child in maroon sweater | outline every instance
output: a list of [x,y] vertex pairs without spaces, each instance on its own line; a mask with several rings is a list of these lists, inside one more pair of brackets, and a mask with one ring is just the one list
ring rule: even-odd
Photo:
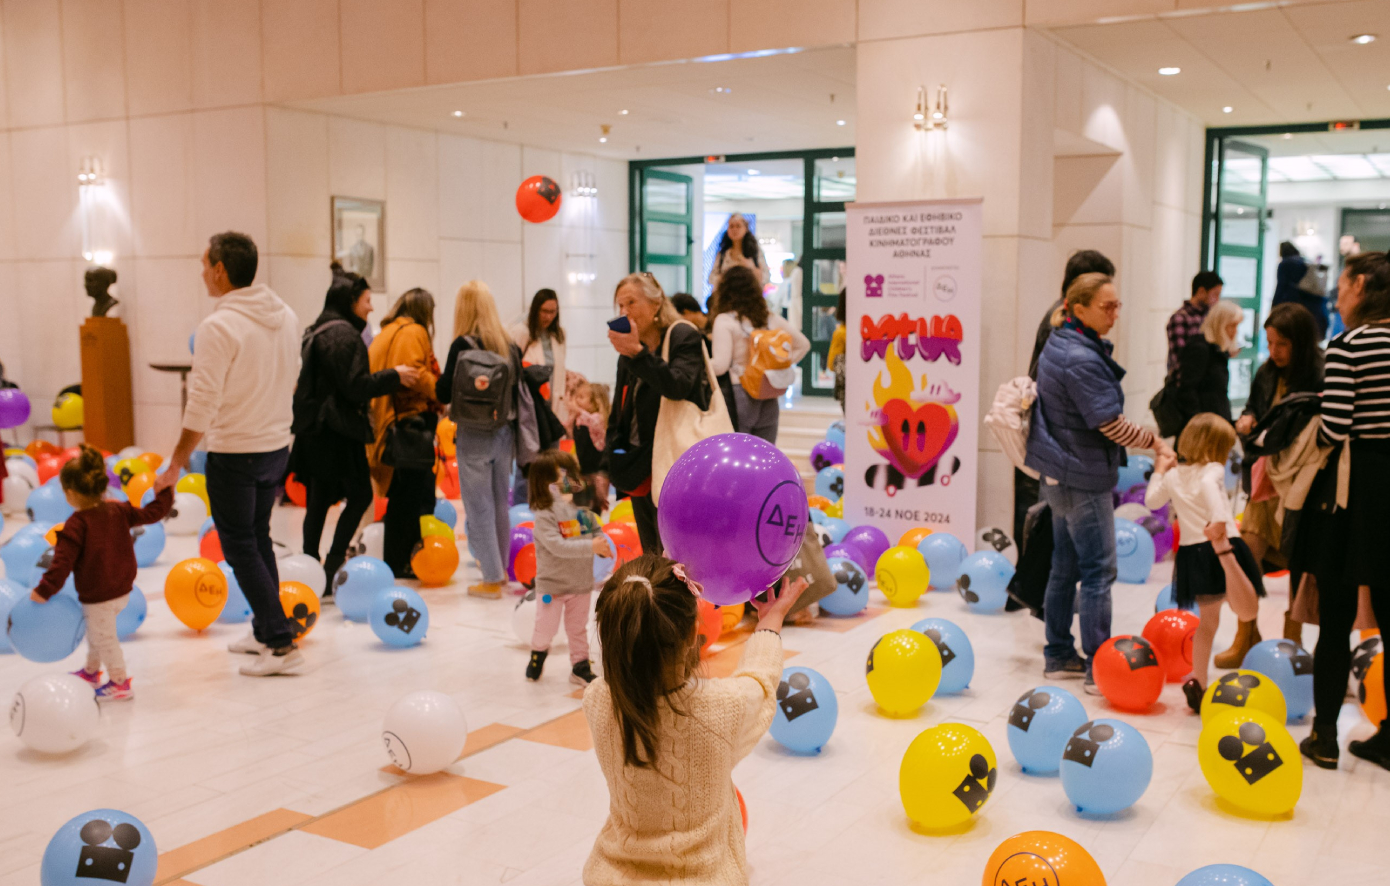
[[[30,597],[42,604],[59,592],[71,572],[86,621],[88,656],[85,668],[73,673],[95,686],[98,700],[122,700],[134,697],[116,631],[117,614],[124,608],[138,570],[130,527],[158,522],[170,511],[173,500],[173,488],[163,489],[149,505],[139,509],[126,502],[103,500],[108,480],[101,452],[82,444],[80,454],[61,467],[60,481],[68,501],[75,509],[58,532],[51,565]],[[101,665],[106,664],[110,680],[101,685]]]

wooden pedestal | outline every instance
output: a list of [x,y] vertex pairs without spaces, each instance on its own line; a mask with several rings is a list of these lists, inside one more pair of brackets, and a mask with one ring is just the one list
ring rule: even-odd
[[88,317],[80,330],[83,407],[86,443],[114,453],[134,443],[133,401],[129,341],[126,327],[118,317]]

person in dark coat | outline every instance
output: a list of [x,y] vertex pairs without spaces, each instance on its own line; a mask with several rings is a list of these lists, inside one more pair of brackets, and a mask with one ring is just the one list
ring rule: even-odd
[[1176,391],[1184,425],[1199,413],[1210,412],[1232,421],[1229,394],[1229,357],[1239,349],[1239,327],[1243,317],[1242,309],[1232,301],[1219,301],[1208,312],[1202,324],[1202,335],[1186,344],[1179,353]]
[[1271,308],[1286,303],[1300,304],[1309,311],[1318,327],[1320,341],[1326,336],[1328,327],[1327,302],[1325,295],[1303,291],[1300,286],[1309,269],[1309,263],[1301,254],[1297,247],[1289,241],[1282,241],[1279,246],[1280,260],[1276,270],[1276,287],[1271,303]]
[[418,370],[404,365],[374,373],[369,372],[368,350],[362,336],[372,309],[371,292],[365,279],[332,263],[333,277],[320,315],[304,333],[299,377],[294,398],[294,444],[289,468],[307,488],[306,512],[303,523],[303,552],[317,559],[326,516],[333,503],[346,498],[327,556],[322,561],[327,579],[324,596],[331,596],[333,578],[345,559],[348,546],[373,497],[365,446],[373,441],[374,433],[368,409],[371,399],[394,393],[401,385],[414,383]]

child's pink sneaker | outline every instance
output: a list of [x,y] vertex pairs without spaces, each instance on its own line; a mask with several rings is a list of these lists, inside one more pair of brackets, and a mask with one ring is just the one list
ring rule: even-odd
[[131,678],[127,678],[124,682],[120,683],[109,681],[96,690],[96,700],[101,701],[127,700],[133,699],[134,695]]
[[71,673],[87,682],[95,687],[100,687],[102,674],[101,670],[94,672],[89,672],[84,668]]

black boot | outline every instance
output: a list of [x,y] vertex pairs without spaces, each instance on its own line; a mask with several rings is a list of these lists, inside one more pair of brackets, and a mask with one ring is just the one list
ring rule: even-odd
[[1335,723],[1329,726],[1321,726],[1315,721],[1311,734],[1300,743],[1300,750],[1302,754],[1312,760],[1314,764],[1321,768],[1334,770],[1338,768],[1339,750]]
[[1182,690],[1189,706],[1195,714],[1200,714],[1202,701],[1204,694],[1204,690],[1200,683],[1194,677],[1190,677],[1182,684]]
[[538,681],[542,674],[544,663],[548,655],[548,651],[542,651],[532,650],[529,662],[525,672],[526,679],[532,681]]
[[1367,740],[1354,740],[1349,743],[1349,751],[1356,756],[1374,763],[1390,771],[1390,720],[1383,720],[1376,734]]

